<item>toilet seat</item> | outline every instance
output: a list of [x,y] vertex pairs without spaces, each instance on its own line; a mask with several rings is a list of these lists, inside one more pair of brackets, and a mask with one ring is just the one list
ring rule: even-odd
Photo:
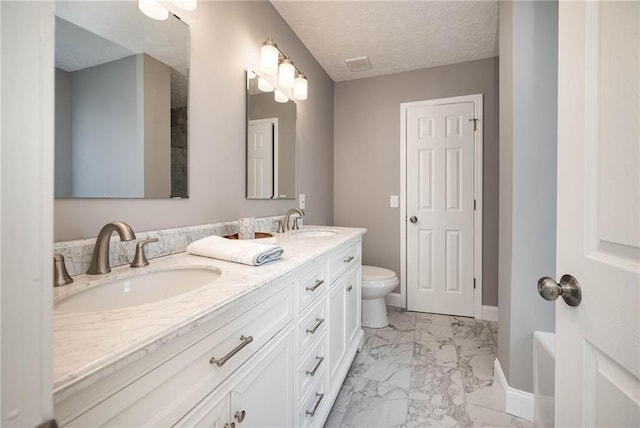
[[391,271],[391,270],[379,267],[370,266],[362,265],[362,281],[383,281],[395,278],[396,276],[395,272]]

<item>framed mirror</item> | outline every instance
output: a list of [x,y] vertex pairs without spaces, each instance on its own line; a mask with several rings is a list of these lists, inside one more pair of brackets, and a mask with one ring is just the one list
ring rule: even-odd
[[139,10],[137,2],[91,1],[56,1],[55,76],[55,198],[188,198],[187,180],[189,55],[189,27],[172,13],[165,21],[152,20]]
[[263,86],[265,79],[259,87],[260,75],[248,69],[246,73],[246,99],[247,119],[246,158],[247,184],[246,195],[247,199],[296,199],[296,104],[291,99],[276,101],[273,90],[263,91],[272,85]]

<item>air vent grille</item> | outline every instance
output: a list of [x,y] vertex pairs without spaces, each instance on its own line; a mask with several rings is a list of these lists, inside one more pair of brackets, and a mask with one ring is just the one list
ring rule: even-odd
[[368,56],[360,56],[362,57],[357,57],[346,59],[345,62],[350,71],[354,72],[358,72],[365,71],[372,69],[372,66]]

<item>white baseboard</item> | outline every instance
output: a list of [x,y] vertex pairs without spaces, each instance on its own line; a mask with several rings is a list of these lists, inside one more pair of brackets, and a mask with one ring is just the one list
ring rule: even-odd
[[388,294],[385,299],[387,305],[390,306],[401,308],[406,308],[406,306],[401,294],[399,293],[391,292],[393,293]]
[[508,385],[507,381],[498,359],[496,358],[494,362],[494,382],[498,382],[498,384],[504,392],[506,405],[505,412],[507,413],[533,422],[534,418],[534,395],[530,393],[513,388]]
[[483,320],[494,321],[498,322],[498,307],[494,306],[489,306],[483,305],[482,308],[482,318]]

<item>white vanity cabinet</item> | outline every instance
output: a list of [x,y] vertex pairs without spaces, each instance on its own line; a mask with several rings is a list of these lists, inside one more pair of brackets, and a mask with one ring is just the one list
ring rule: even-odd
[[271,282],[251,291],[210,314],[206,320],[124,364],[115,364],[99,378],[85,384],[82,379],[55,394],[55,418],[61,426],[163,426],[235,428],[260,427],[322,427],[363,338],[360,322],[360,299],[361,235],[357,234],[347,241],[295,268]]

